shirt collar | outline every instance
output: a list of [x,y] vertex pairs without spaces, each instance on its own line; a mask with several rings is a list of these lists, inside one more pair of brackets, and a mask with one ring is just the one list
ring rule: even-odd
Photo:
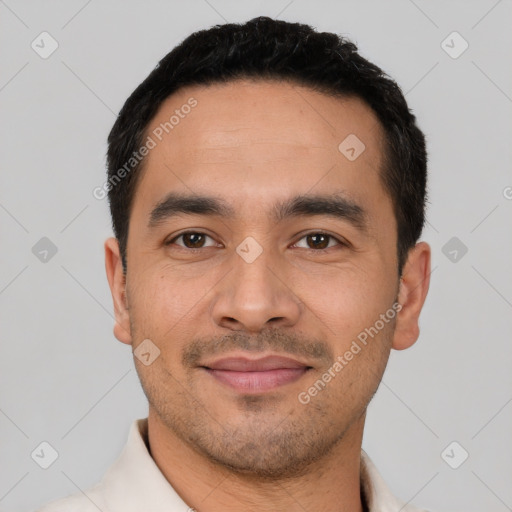
[[[130,428],[127,442],[118,458],[107,471],[100,483],[88,492],[90,499],[98,505],[103,504],[108,510],[121,509],[125,512],[137,512],[141,510],[150,510],[154,512],[190,512],[190,508],[176,492],[164,476],[149,453],[148,446],[148,429],[147,418],[140,418],[133,422]],[[420,512],[415,508],[402,502],[393,496],[368,455],[362,449],[361,454],[361,489],[369,512]]]

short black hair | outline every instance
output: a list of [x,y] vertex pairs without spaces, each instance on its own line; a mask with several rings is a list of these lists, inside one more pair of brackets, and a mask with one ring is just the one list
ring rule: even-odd
[[250,78],[286,81],[313,89],[332,96],[360,98],[374,111],[384,130],[386,148],[381,176],[383,184],[391,198],[397,223],[397,244],[398,272],[400,276],[409,250],[415,245],[421,234],[425,220],[427,173],[427,157],[425,139],[398,85],[377,66],[359,55],[356,44],[334,33],[318,32],[308,25],[277,20],[267,17],[258,17],[242,24],[229,23],[194,32],[164,57],[125,102],[108,137],[107,165],[108,169],[108,193],[114,233],[119,242],[124,272],[127,268],[127,242],[131,209],[137,183],[144,161],[138,151],[143,144],[147,128],[161,105],[170,95],[187,86],[215,84]]

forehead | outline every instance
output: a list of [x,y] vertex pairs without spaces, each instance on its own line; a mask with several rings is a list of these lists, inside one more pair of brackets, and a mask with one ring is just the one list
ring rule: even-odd
[[[333,97],[292,83],[272,81],[239,80],[225,84],[184,88],[165,100],[145,133],[154,140],[155,146],[146,157],[134,202],[154,203],[172,189],[194,193],[216,192],[241,208],[249,207],[248,201],[270,202],[272,195],[283,197],[311,192],[341,191],[355,200],[364,190],[386,196],[379,177],[384,148],[382,128],[375,114],[362,100],[354,97]],[[357,153],[364,149],[356,159],[349,159],[352,146]]]

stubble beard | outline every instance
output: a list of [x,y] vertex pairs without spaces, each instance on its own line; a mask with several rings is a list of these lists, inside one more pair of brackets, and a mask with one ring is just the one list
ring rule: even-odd
[[187,369],[186,378],[178,382],[166,367],[161,357],[146,369],[139,363],[137,370],[145,394],[152,408],[168,431],[198,454],[217,466],[248,480],[273,481],[294,478],[307,474],[316,463],[333,454],[337,445],[343,441],[348,431],[361,418],[361,434],[367,406],[376,392],[385,368],[389,351],[384,347],[389,345],[393,327],[382,339],[382,350],[376,350],[365,362],[353,363],[342,371],[340,375],[306,405],[299,403],[296,393],[289,396],[281,394],[239,395],[229,407],[234,413],[223,417],[204,401],[200,399],[200,386],[194,386],[198,370]]

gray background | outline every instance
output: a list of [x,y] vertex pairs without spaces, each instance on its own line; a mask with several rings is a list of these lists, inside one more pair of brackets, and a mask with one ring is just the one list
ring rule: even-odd
[[[308,24],[351,37],[363,55],[377,63],[399,82],[428,139],[430,155],[430,202],[424,239],[433,246],[431,289],[421,319],[421,337],[412,349],[393,353],[380,390],[371,404],[363,444],[392,489],[403,499],[436,511],[512,511],[512,413],[511,330],[512,284],[510,280],[512,188],[511,160],[512,88],[512,6],[510,0],[454,1],[262,1],[240,2],[215,0],[126,2],[93,0],[45,1],[0,0],[1,40],[0,117],[1,162],[0,215],[1,228],[0,275],[1,352],[0,365],[0,510],[28,511],[49,500],[90,487],[120,453],[133,419],[147,415],[147,406],[134,369],[130,348],[113,338],[112,302],[104,271],[103,241],[111,234],[107,201],[94,199],[92,189],[103,184],[106,137],[123,102],[163,55],[192,31],[226,21],[243,21],[262,14]],[[30,455],[45,440],[58,451],[58,459],[47,469],[42,469]],[[30,47],[33,41],[48,50],[51,42],[38,34],[47,30],[60,46],[45,60]],[[57,247],[56,255],[40,253],[45,236]],[[460,464],[465,449],[470,457],[456,470],[447,464]],[[454,441],[460,443],[445,456],[440,454]]]

